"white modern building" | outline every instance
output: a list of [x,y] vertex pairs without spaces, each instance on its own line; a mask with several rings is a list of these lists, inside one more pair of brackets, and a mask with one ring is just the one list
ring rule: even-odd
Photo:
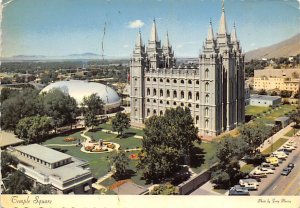
[[90,171],[88,162],[71,156],[49,148],[37,144],[33,144],[25,146],[18,146],[14,148],[13,154],[17,157],[20,162],[16,168],[24,172],[28,177],[32,179],[38,184],[50,184],[55,192],[63,194],[92,194],[92,181],[93,177],[91,171]]
[[104,106],[104,110],[108,113],[118,111],[121,104],[121,98],[119,97],[117,92],[113,89],[103,84],[98,83],[79,80],[70,80],[68,81],[58,81],[49,85],[42,90],[41,93],[44,93],[49,91],[53,89],[59,89],[64,92],[68,94],[75,99],[79,106],[82,102],[84,97],[90,96],[91,94],[95,93],[101,98],[105,105]]
[[264,106],[266,107],[273,106],[281,104],[281,97],[277,96],[273,96],[261,95],[254,94],[250,96],[250,105],[257,106]]

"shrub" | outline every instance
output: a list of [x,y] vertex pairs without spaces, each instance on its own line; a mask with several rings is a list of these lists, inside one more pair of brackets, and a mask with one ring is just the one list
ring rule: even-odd
[[76,139],[78,138],[70,137],[66,137],[68,138],[64,138],[65,143],[66,142],[70,142],[78,140]]

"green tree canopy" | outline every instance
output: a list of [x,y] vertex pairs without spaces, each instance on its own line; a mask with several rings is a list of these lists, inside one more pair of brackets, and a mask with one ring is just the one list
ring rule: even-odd
[[37,185],[36,188],[35,186],[31,192],[33,194],[52,194],[51,185]]
[[165,183],[167,184],[158,185],[160,186],[155,186],[151,192],[149,193],[152,195],[178,195],[179,193],[179,191],[177,187],[172,185],[171,183]]
[[101,114],[103,111],[104,101],[103,103],[102,99],[95,93],[87,97],[84,97],[83,100],[82,105],[81,103],[82,108],[81,108],[84,115],[85,125],[88,127],[93,127],[99,124],[99,122],[97,118],[97,115]]
[[32,186],[32,181],[25,176],[25,174],[18,170],[9,176],[7,179],[7,180],[2,181],[4,182],[5,189],[4,193],[7,194],[22,194],[26,193],[26,190],[31,190]]
[[129,161],[129,159],[126,155],[124,151],[118,151],[111,155],[110,162],[113,167],[114,167],[116,172],[115,172],[114,176],[118,179],[122,179],[126,177],[127,176],[127,172],[130,159]]
[[55,128],[60,127],[66,125],[72,125],[72,123],[74,123],[76,116],[77,107],[76,100],[65,93],[58,89],[55,89],[51,90],[43,96],[44,110],[45,114],[53,119],[53,125]]
[[130,118],[124,113],[118,112],[112,120],[112,127],[113,131],[117,131],[119,135],[123,136],[124,129],[128,129],[130,126]]
[[167,109],[164,116],[153,116],[146,120],[144,131],[145,135],[143,141],[143,149],[140,155],[140,160],[138,164],[138,167],[143,173],[144,178],[148,181],[156,181],[165,179],[172,176],[175,172],[179,170],[182,165],[189,163],[191,154],[191,150],[194,145],[194,141],[198,139],[197,134],[197,129],[193,124],[193,120],[188,108],[184,109],[179,107],[177,109]]
[[4,178],[8,176],[8,174],[12,172],[12,168],[8,166],[11,166],[9,165],[16,166],[18,163],[18,159],[14,156],[10,154],[5,151],[2,151],[1,156],[1,170],[2,178]]
[[16,127],[15,132],[15,133],[18,137],[18,138],[22,139],[26,141],[26,143],[38,142],[43,140],[49,133],[52,127],[51,122],[52,124],[52,119],[49,118],[45,116],[34,116],[30,117],[26,117],[20,120]]

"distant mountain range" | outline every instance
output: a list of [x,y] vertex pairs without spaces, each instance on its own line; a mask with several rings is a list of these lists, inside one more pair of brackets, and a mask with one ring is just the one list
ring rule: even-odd
[[76,54],[72,54],[64,56],[52,56],[34,55],[20,55],[9,57],[2,57],[1,60],[4,61],[21,61],[40,60],[99,60],[103,58],[108,59],[123,59],[127,57],[120,57],[106,56],[102,57],[102,55],[94,53],[87,52],[87,53]]
[[261,48],[251,51],[245,53],[245,57],[246,61],[250,61],[252,59],[272,58],[286,57],[293,56],[300,54],[300,34],[298,34],[288,39],[273,45]]

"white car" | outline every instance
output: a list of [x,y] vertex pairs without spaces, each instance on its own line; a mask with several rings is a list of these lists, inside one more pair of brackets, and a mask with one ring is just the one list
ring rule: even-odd
[[248,190],[257,190],[257,186],[260,184],[254,179],[241,179],[240,178],[239,183],[242,187],[248,188]]
[[271,169],[258,167],[253,170],[252,174],[256,175],[260,175],[271,174],[275,172]]
[[277,152],[274,152],[270,155],[274,157],[275,157],[279,159],[284,159],[288,157],[284,152],[279,152],[281,151]]
[[274,174],[274,170],[273,170],[269,168],[258,167],[260,168],[258,169],[264,173],[269,174]]
[[283,145],[283,148],[293,150],[297,149],[296,148],[296,146],[292,145],[285,144],[287,145]]

